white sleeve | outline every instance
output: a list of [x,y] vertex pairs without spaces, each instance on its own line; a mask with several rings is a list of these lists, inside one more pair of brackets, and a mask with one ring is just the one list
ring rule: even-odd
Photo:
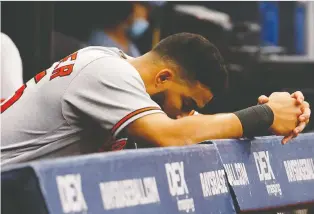
[[78,114],[76,112],[76,117],[72,115],[71,109],[78,109],[81,113],[90,117],[98,122],[105,130],[111,130],[112,135],[116,137],[121,130],[133,121],[148,114],[158,113],[162,113],[162,111],[158,105],[150,97],[147,93],[143,82],[136,69],[123,59],[111,57],[103,57],[92,62],[82,69],[78,75],[70,84],[63,97],[63,113],[68,122],[78,122],[74,120],[79,120]]
[[5,99],[11,96],[17,89],[23,85],[22,70],[22,61],[19,52],[17,48],[11,39],[6,35],[2,33],[1,34],[1,98]]

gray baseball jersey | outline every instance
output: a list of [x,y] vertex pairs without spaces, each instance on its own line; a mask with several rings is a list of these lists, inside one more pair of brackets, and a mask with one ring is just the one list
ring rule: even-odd
[[2,164],[22,162],[37,159],[82,154],[113,149],[120,149],[125,145],[125,141],[114,142],[122,136],[124,128],[133,121],[148,114],[162,113],[161,109],[150,97],[147,93],[143,82],[137,70],[125,60],[127,56],[117,48],[93,47],[86,47],[54,64],[49,69],[42,71],[24,85],[11,97],[1,104],[1,120],[2,124],[1,141]]

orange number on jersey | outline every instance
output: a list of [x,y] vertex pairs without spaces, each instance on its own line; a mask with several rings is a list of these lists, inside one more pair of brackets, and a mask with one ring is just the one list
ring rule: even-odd
[[[10,107],[17,101],[18,101],[23,94],[25,89],[26,89],[27,85],[25,84],[21,87],[20,87],[10,99],[5,101],[1,107],[1,113],[2,113]],[[37,84],[46,74],[46,70],[37,74],[34,78],[35,83]]]
[[77,52],[74,53],[66,57],[61,60],[60,61],[55,67],[55,69],[52,74],[50,78],[50,80],[51,80],[57,77],[61,77],[70,75],[72,73],[74,64],[73,64],[62,66],[59,68],[58,68],[61,63],[65,62],[70,59],[70,61],[73,61],[77,59]]
[[61,67],[54,70],[50,78],[50,80],[51,80],[57,77],[61,77],[70,75],[72,73],[74,64],[69,64],[71,65],[66,65]]
[[[74,64],[66,65],[59,68],[58,67],[61,63],[65,62],[70,59],[70,61],[72,61],[76,60],[77,56],[77,52],[74,53],[66,57],[61,60],[60,61],[55,68],[55,70],[53,71],[51,76],[50,79],[51,80],[57,77],[61,77],[70,75],[72,73]],[[1,113],[2,113],[15,103],[17,101],[18,101],[24,92],[24,91],[27,86],[25,83],[24,85],[15,92],[14,97],[13,95],[10,99],[3,101],[3,103],[1,106]],[[37,74],[34,78],[35,83],[37,84],[42,78],[46,76],[47,73],[46,70]]]

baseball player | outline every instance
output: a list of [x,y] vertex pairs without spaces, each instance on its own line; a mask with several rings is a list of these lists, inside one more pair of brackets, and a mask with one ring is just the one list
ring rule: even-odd
[[32,160],[90,153],[106,150],[116,150],[123,149],[125,145],[125,137],[130,136],[138,142],[147,142],[152,145],[163,146],[177,146],[195,144],[209,139],[228,138],[239,138],[243,136],[253,136],[269,128],[274,134],[285,136],[284,143],[302,131],[310,119],[310,109],[301,92],[297,92],[291,95],[287,93],[274,93],[269,97],[260,97],[260,104],[237,112],[224,114],[187,116],[192,110],[204,107],[214,96],[218,96],[225,89],[227,80],[227,72],[219,52],[214,45],[201,36],[188,33],[181,33],[170,36],[163,40],[152,50],[144,55],[137,58],[130,58],[117,48],[89,47],[80,50],[55,63],[49,68],[40,72],[32,79],[18,89],[15,94],[1,104],[1,115],[2,125],[1,140],[2,164],[18,163]]

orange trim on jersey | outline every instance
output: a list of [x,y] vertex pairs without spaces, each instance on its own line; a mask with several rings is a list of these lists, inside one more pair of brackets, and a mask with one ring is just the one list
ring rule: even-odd
[[19,88],[12,97],[1,105],[1,114],[5,111],[11,106],[23,95],[24,91],[26,88],[27,87],[25,83],[24,85]]
[[127,142],[127,138],[122,138],[124,139],[121,139],[117,141],[111,146],[111,150],[114,151],[124,150],[122,149],[126,146]]
[[152,110],[161,110],[160,108],[156,107],[145,107],[147,108],[142,108],[135,111],[122,118],[120,121],[115,124],[111,131],[112,133],[113,135],[119,127],[127,121],[133,117],[141,113]]
[[36,85],[44,76],[45,78],[46,73],[47,74],[46,70],[43,71],[37,74],[34,78]]

